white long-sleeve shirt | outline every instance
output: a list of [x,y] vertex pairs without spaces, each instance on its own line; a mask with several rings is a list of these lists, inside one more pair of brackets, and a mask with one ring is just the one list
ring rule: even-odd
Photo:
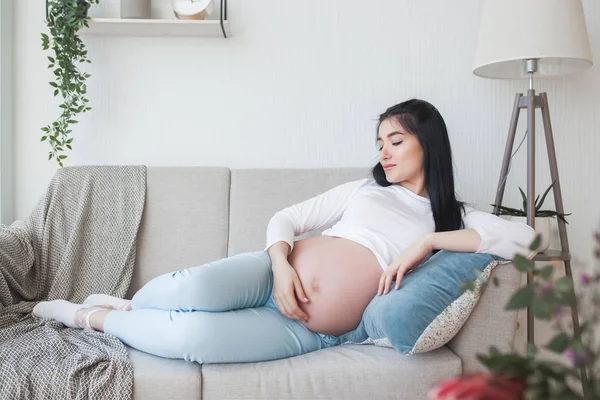
[[[372,177],[342,184],[312,198],[279,211],[272,217],[268,225],[265,251],[279,240],[290,244],[290,254],[294,246],[294,236],[329,226],[321,235],[341,237],[357,242],[371,250],[385,271],[391,262],[417,240],[430,233],[435,232],[435,224],[429,199],[420,196],[397,184],[385,187],[379,186]],[[492,254],[511,260],[516,253],[529,257],[533,256],[529,246],[535,237],[535,230],[528,225],[503,219],[493,214],[480,211],[465,205],[465,213],[463,219],[465,229],[474,228],[481,237],[481,243],[476,252]]]

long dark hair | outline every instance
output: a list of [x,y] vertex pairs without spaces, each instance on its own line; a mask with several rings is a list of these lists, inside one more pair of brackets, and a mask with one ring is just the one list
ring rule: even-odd
[[[423,100],[412,99],[391,107],[381,114],[377,126],[377,133],[382,122],[391,118],[395,119],[408,132],[416,136],[423,150],[423,167],[425,187],[429,195],[435,226],[435,232],[453,231],[464,227],[461,213],[464,209],[465,203],[457,200],[455,194],[451,148],[446,125],[439,111],[431,104]],[[373,178],[381,186],[385,187],[392,185],[387,180],[382,165],[378,162],[372,169]]]

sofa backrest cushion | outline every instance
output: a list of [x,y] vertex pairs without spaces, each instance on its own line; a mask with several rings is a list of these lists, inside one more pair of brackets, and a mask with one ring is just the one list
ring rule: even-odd
[[[230,226],[228,255],[232,256],[244,252],[263,250],[266,244],[266,231],[269,220],[277,211],[315,196],[343,183],[364,178],[369,176],[369,168],[323,168],[319,169],[254,169],[232,170],[231,175]],[[296,240],[321,234],[328,226],[321,229],[298,236]]]
[[147,167],[147,183],[145,207],[138,235],[137,253],[135,267],[127,298],[131,298],[134,293],[152,278],[161,274],[207,263],[227,256],[227,241],[229,221],[229,203],[230,169],[223,167]]

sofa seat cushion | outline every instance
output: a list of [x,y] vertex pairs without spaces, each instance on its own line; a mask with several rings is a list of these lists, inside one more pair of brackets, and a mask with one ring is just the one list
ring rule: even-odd
[[202,400],[231,399],[369,399],[424,399],[429,389],[442,379],[460,375],[462,370],[460,359],[445,346],[430,352],[405,356],[392,349],[377,346],[349,344],[316,351],[292,358],[256,363],[228,364],[206,364],[202,366]]
[[133,398],[136,400],[168,399],[173,400],[201,399],[201,365],[180,360],[161,358],[127,347],[133,367],[134,375],[134,383]]

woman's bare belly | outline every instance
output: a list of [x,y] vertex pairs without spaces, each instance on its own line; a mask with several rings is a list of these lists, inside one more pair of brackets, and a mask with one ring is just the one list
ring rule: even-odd
[[300,322],[312,331],[337,336],[356,328],[360,322],[364,310],[377,293],[378,284],[383,270],[371,250],[349,239],[324,235],[307,238],[295,242],[293,251],[288,257],[289,263],[296,271],[310,302],[304,303],[297,300],[299,306],[308,316],[308,322]]

